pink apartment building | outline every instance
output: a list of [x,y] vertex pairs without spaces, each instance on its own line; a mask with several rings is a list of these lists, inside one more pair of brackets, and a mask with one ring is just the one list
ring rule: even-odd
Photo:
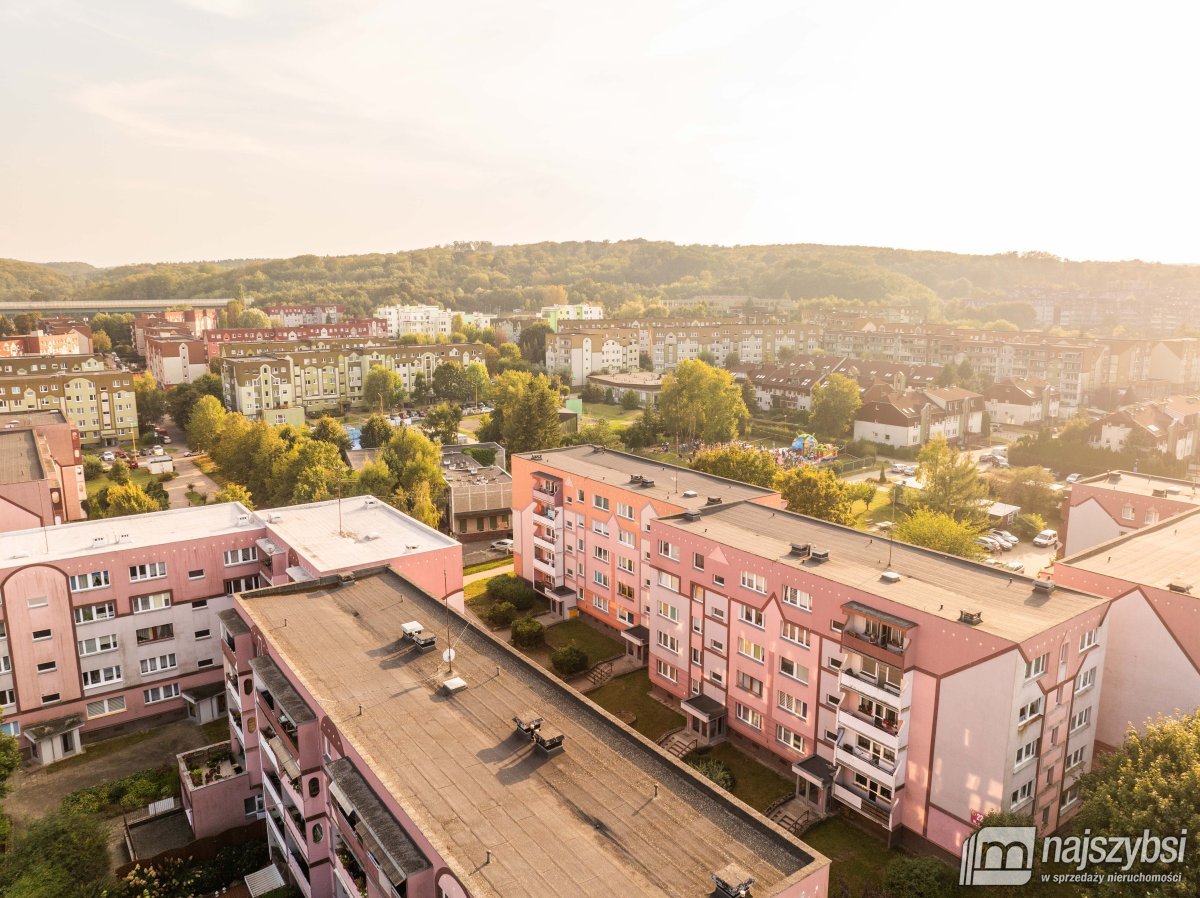
[[[447,606],[440,593],[407,580],[402,559],[385,568],[240,593],[221,615],[221,645],[230,723],[230,742],[180,756],[184,804],[197,837],[263,818],[275,869],[309,898],[456,898],[519,895],[712,895],[714,874],[729,882],[754,881],[754,895],[787,898],[827,898],[829,861],[715,787]],[[546,753],[530,738],[531,724],[540,739],[563,747]],[[442,658],[447,642],[455,650],[452,667]]]
[[644,659],[646,632],[642,626],[650,607],[648,575],[642,572],[642,562],[651,558],[650,522],[659,517],[743,500],[778,508],[784,506],[781,496],[775,491],[599,447],[585,445],[512,456],[514,570],[550,599],[553,611],[563,618],[583,613],[608,626],[627,633],[630,652]]
[[346,321],[335,324],[303,324],[287,327],[283,326],[263,328],[221,329],[208,331],[204,336],[207,360],[221,357],[220,346],[230,343],[257,343],[302,342],[334,338],[386,337],[388,333],[386,320],[376,318]]
[[233,593],[265,585],[291,582],[384,564],[396,564],[423,587],[461,602],[460,545],[369,496],[254,513],[233,503],[0,533],[0,705],[6,731],[19,735],[22,750],[42,764],[82,752],[89,741],[185,715],[203,722],[226,713],[221,677],[218,615],[231,606]]
[[1200,502],[1196,484],[1190,481],[1119,471],[1083,479],[1071,486],[1062,506],[1063,525],[1058,537],[1065,556],[1071,556],[1100,543],[1154,524],[1195,508]]
[[1029,814],[1042,829],[1054,829],[1078,801],[1076,781],[1091,759],[1109,632],[1105,622],[1106,600],[1045,581],[1037,581],[792,513],[745,502],[690,511],[650,522],[651,557],[639,570],[651,579],[650,682],[680,700],[692,737],[702,744],[734,735],[791,762],[799,793],[821,814],[841,804],[883,830],[890,841],[916,837],[956,855],[983,815],[995,809]]

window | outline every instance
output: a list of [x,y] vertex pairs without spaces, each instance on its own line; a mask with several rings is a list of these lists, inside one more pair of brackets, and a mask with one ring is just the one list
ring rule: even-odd
[[842,633],[844,630],[845,622],[836,620],[830,620],[830,631],[836,633]]
[[617,565],[618,569],[630,574],[634,573],[634,563],[633,559],[618,556],[617,561]]
[[779,667],[781,673],[802,683],[807,684],[808,682],[809,672],[808,668],[786,657],[781,657]]
[[1096,668],[1092,667],[1087,670],[1082,672],[1076,677],[1075,684],[1075,693],[1078,694],[1085,691],[1094,685],[1096,677]]
[[1043,654],[1027,662],[1025,666],[1025,679],[1027,680],[1039,677],[1045,673],[1048,659],[1048,654]]
[[1033,758],[1037,753],[1040,739],[1034,739],[1021,746],[1016,752],[1014,766],[1019,767],[1026,762]]
[[42,641],[52,638],[52,629],[40,629],[32,631],[32,641]]
[[168,592],[163,592],[142,596],[134,596],[131,601],[132,609],[135,614],[148,612],[162,610],[171,606],[171,594]]
[[761,663],[764,659],[765,653],[763,646],[748,640],[743,637],[738,637],[738,652],[743,655]]
[[698,666],[702,665],[702,649],[698,647],[692,647],[690,652],[692,664]]
[[15,689],[5,689],[0,691],[0,706],[9,706],[15,704]]
[[144,704],[151,704],[167,700],[178,696],[180,692],[179,685],[174,683],[157,686],[143,691]]
[[226,567],[257,561],[257,548],[253,546],[238,549],[230,550],[224,552],[224,564]]
[[188,571],[188,579],[194,581],[203,579],[205,577],[205,573],[204,569],[197,569]]
[[740,620],[760,629],[765,627],[764,615],[762,611],[742,604],[739,608],[739,618]]
[[761,698],[763,692],[763,685],[762,681],[755,678],[744,672],[738,671],[736,682],[739,688]]
[[197,667],[200,668],[211,667],[214,663],[214,659],[210,658],[205,659],[201,659],[197,661]]
[[1088,707],[1075,713],[1070,719],[1069,732],[1073,733],[1089,725],[1090,724],[1092,708]]
[[656,659],[656,670],[659,676],[671,682],[677,682],[677,671],[674,667],[660,659]]
[[136,641],[138,645],[173,638],[173,624],[163,624],[161,625],[139,629],[136,632]]
[[693,567],[697,570],[704,571],[705,560],[704,556],[700,553],[693,553]]
[[153,562],[151,563],[130,566],[129,571],[130,582],[135,582],[163,578],[167,576],[167,567],[165,562]]
[[[593,532],[604,537],[609,537],[609,529],[607,524],[599,520],[594,520],[592,526]],[[583,548],[582,540],[580,540],[579,548]]]
[[657,639],[658,645],[676,654],[679,652],[679,640],[674,636],[660,630],[657,635]]
[[762,717],[761,713],[753,709],[738,703],[736,706],[736,713],[737,719],[754,729],[758,730],[762,730]]
[[115,665],[94,670],[86,671],[82,673],[83,684],[86,689],[123,681],[121,665]]
[[1079,799],[1080,791],[1079,785],[1075,784],[1064,791],[1061,799],[1060,808],[1065,809],[1076,803]]
[[658,612],[659,616],[670,620],[677,623],[679,620],[679,611],[677,607],[666,602],[658,601]]
[[610,580],[608,574],[598,570],[593,572],[593,580],[595,584],[606,589],[610,588]]
[[581,489],[577,489],[577,498],[579,502],[586,502],[585,491]]
[[69,577],[69,587],[72,592],[77,592],[108,587],[110,583],[108,571],[103,570],[84,574],[73,575]]
[[713,582],[715,586],[722,587],[726,584],[723,576],[715,574],[713,576]]
[[616,616],[621,623],[628,625],[633,625],[634,621],[634,613],[624,608],[618,607]]
[[722,685],[724,681],[723,673],[717,669],[713,669],[708,672],[708,679],[715,684]]
[[115,618],[115,604],[110,602],[100,604],[78,607],[74,609],[74,617],[76,625]]
[[1125,520],[1130,521],[1134,520],[1134,509],[1132,504],[1126,503],[1122,509],[1122,518]]
[[618,532],[618,541],[623,545],[630,547],[634,547],[636,543],[636,537],[634,533],[630,531],[620,530]]
[[609,561],[610,554],[608,549],[598,545],[594,546],[593,553],[594,558],[604,563],[608,563]]
[[658,582],[659,586],[677,593],[680,591],[680,577],[663,571],[658,571]]
[[41,697],[41,703],[44,705],[54,704],[60,701],[61,697],[60,693],[49,693],[51,694],[46,694]]
[[1099,627],[1087,631],[1081,635],[1079,645],[1079,652],[1084,652],[1098,644]]
[[618,503],[617,515],[620,517],[631,520],[634,518],[634,511],[633,506],[622,503]]
[[1032,798],[1033,790],[1033,782],[1031,781],[1024,784],[1020,787],[1012,792],[1010,802],[1010,808],[1014,808],[1023,804]]
[[781,625],[781,637],[785,640],[802,646],[808,648],[810,644],[810,630],[792,622],[783,621]]
[[598,595],[594,594],[592,596],[592,605],[603,614],[607,614],[609,611],[609,603],[608,599]]
[[27,599],[27,607],[31,609],[46,607],[48,606],[48,596],[37,596],[35,597],[31,597]]
[[1157,523],[1159,518],[1159,514],[1156,508],[1152,508],[1147,510],[1145,517],[1145,525],[1151,525]]
[[607,512],[610,508],[610,503],[609,499],[599,495],[593,495],[593,507]]
[[660,540],[658,543],[658,551],[659,555],[669,558],[675,561],[679,561],[679,547],[668,542]]
[[146,659],[140,660],[140,671],[144,675],[175,669],[177,665],[175,652],[153,657]]
[[192,610],[201,610],[207,608],[208,604],[208,599],[201,599],[191,603]]
[[766,577],[746,571],[742,571],[740,581],[742,587],[755,592],[766,594]]
[[1019,708],[1018,722],[1023,723],[1040,715],[1042,708],[1042,699],[1040,697]]
[[633,601],[635,598],[635,588],[630,584],[619,582],[617,584],[617,592],[619,596],[627,600]]
[[783,602],[794,607],[807,611],[811,611],[812,607],[811,594],[791,586],[786,586],[783,591]]
[[117,634],[108,634],[102,636],[94,637],[78,641],[79,655],[82,657],[114,650],[117,648],[118,644]]
[[805,741],[803,736],[781,725],[776,724],[776,741],[800,753],[805,753]]
[[257,573],[250,576],[230,579],[225,581],[225,591],[227,595],[253,590],[259,588],[259,579]]
[[790,694],[783,691],[778,691],[777,696],[777,703],[778,707],[804,720],[807,720],[808,714],[808,706],[806,702]]
[[1065,762],[1065,770],[1069,771],[1078,766],[1084,764],[1085,748],[1081,746],[1068,755]]
[[45,662],[37,663],[37,673],[45,673],[57,671],[57,663],[54,661],[49,661]]

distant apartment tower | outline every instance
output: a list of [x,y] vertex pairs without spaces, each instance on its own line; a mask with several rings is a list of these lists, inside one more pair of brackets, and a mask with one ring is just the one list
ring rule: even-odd
[[58,410],[0,415],[0,531],[20,530],[82,520],[86,517],[82,504],[86,496],[79,431]]
[[390,305],[378,307],[375,314],[387,322],[388,334],[395,337],[411,334],[429,338],[435,338],[440,336],[449,337],[452,332],[453,312],[434,305]]
[[263,311],[276,326],[288,328],[309,325],[334,324],[342,320],[344,310],[341,304],[317,304],[304,306],[290,305],[271,305],[263,307]]
[[146,370],[153,375],[159,386],[165,389],[175,385],[191,383],[209,371],[207,355],[207,344],[205,340],[182,334],[173,334],[160,336],[147,336],[145,354]]
[[188,716],[202,722],[225,715],[225,692],[211,687],[222,682],[219,613],[230,607],[234,592],[394,563],[427,589],[461,597],[461,551],[458,544],[369,496],[297,506],[256,514],[233,502],[0,534],[0,574],[4,583],[0,641],[0,706],[7,731],[21,736],[21,750],[41,764],[84,752],[86,743],[168,718]]
[[0,338],[0,357],[15,357],[35,355],[83,355],[92,353],[93,347],[90,332],[85,329],[64,328],[59,333],[50,333],[40,330],[27,334]]
[[346,339],[365,341],[387,337],[387,325],[381,318],[343,321],[333,324],[313,324],[282,326],[266,328],[238,328],[211,330],[205,334],[206,357],[209,361],[222,355],[221,348],[227,344],[271,344],[306,343]]
[[137,412],[131,372],[109,369],[97,356],[35,356],[16,359],[0,359],[0,414],[60,411],[77,429],[82,443],[111,445],[131,442],[136,434]]
[[557,331],[561,322],[577,321],[600,320],[604,318],[604,310],[603,306],[582,303],[574,304],[555,305],[543,307],[538,314],[548,323],[553,331]]
[[571,386],[582,386],[592,374],[611,374],[635,372],[639,370],[639,343],[637,331],[632,328],[620,328],[590,329],[583,326],[571,326],[556,334],[548,334],[546,340],[546,368],[550,373],[569,372]]

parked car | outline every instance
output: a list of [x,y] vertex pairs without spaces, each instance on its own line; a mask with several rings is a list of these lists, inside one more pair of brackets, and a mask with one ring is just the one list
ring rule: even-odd
[[906,474],[906,466],[900,463],[895,463],[888,469],[888,473],[901,474]]
[[1033,545],[1039,547],[1054,547],[1058,545],[1058,539],[1057,532],[1051,529],[1047,529],[1040,532],[1033,540]]
[[162,443],[169,444],[172,442],[172,438],[168,435],[165,434],[161,436]]
[[990,533],[990,535],[996,536],[1008,542],[1014,546],[1020,542],[1020,539],[1015,535],[1008,531],[1000,529],[993,529]]
[[193,450],[189,449],[183,453],[182,457],[186,458],[194,456],[197,453]]
[[975,540],[976,544],[991,552],[1001,551],[1000,544],[995,540],[989,537],[984,537],[980,536]]
[[1011,466],[1007,459],[1001,456],[997,456],[992,464],[996,468],[1011,468]]
[[512,539],[501,539],[491,542],[490,547],[492,550],[510,553],[513,551],[514,543]]
[[1081,475],[1078,473],[1069,473],[1065,479],[1065,483],[1070,484],[1077,483],[1081,479]]
[[150,454],[155,457],[164,456],[166,451],[161,447],[156,445],[151,449]]
[[1025,565],[1021,562],[1017,561],[1009,561],[1002,565],[1003,569],[1015,573],[1023,573],[1025,569]]
[[979,464],[985,464],[992,463],[996,460],[996,456],[990,453],[986,453],[979,456],[978,461]]
[[112,451],[104,451],[100,457],[103,462],[111,463],[115,461],[116,457]]

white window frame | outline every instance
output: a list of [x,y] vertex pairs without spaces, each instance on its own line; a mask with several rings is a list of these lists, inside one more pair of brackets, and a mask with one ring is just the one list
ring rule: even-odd
[[668,572],[659,570],[657,574],[658,585],[663,588],[669,590],[678,594],[680,592],[681,582],[679,577]]
[[[809,681],[810,671],[808,667],[799,663],[792,659],[782,655],[779,659],[779,670],[780,674],[808,686]],[[792,666],[792,672],[785,669],[788,666]],[[803,670],[803,676],[799,673]]]
[[661,647],[675,654],[679,654],[680,643],[677,637],[664,631],[657,631],[657,644]]
[[677,624],[679,621],[679,611],[678,607],[659,599],[658,604],[658,615]]
[[143,702],[147,705],[153,704],[179,697],[180,693],[179,683],[167,683],[159,686],[152,687],[143,691]]
[[811,642],[811,631],[807,628],[791,621],[783,620],[781,623],[781,630],[780,635],[782,639],[790,643],[801,646],[805,648],[810,648]]
[[110,576],[108,570],[101,570],[80,574],[69,575],[69,590],[74,593],[106,588],[111,585]]
[[680,555],[678,546],[663,540],[658,540],[658,555],[666,557],[678,563]]
[[1077,695],[1086,691],[1094,686],[1096,679],[1097,668],[1094,666],[1087,670],[1080,672],[1075,679],[1074,693]]
[[759,663],[765,663],[765,647],[746,638],[739,635],[738,640],[738,654],[748,658]]
[[806,741],[804,736],[778,723],[776,725],[776,741],[801,754],[804,754],[806,749]]
[[740,577],[740,585],[747,590],[760,594],[766,595],[766,576],[747,571],[742,571]]
[[739,620],[742,622],[761,630],[765,630],[765,616],[764,612],[751,606],[743,604],[739,604]]
[[145,676],[174,670],[178,668],[177,655],[173,652],[139,660],[139,668],[141,675]]
[[[121,665],[111,665],[111,666],[82,671],[81,675],[84,689],[91,689],[112,684],[123,682],[123,674]],[[95,682],[89,682],[90,678]]]
[[[78,653],[80,657],[87,657],[117,650],[119,646],[119,640],[116,633],[86,638],[77,642]],[[88,645],[89,643],[94,644],[94,648]]]
[[131,597],[131,606],[133,614],[140,614],[164,610],[172,607],[172,597],[170,592],[161,592]]
[[1071,716],[1069,723],[1068,733],[1072,734],[1088,727],[1091,723],[1092,711],[1092,706],[1081,709]]
[[763,717],[761,712],[740,703],[736,703],[735,714],[737,719],[747,726],[761,732],[763,724]]
[[1025,663],[1025,674],[1024,678],[1026,681],[1035,679],[1045,674],[1048,658],[1048,654],[1044,653],[1036,657]]
[[660,677],[673,683],[678,683],[678,678],[677,669],[663,660],[656,658],[656,672]]
[[777,690],[777,705],[780,709],[797,717],[802,720],[807,721],[808,717],[808,702],[782,690]]
[[1099,628],[1097,627],[1084,632],[1081,636],[1079,642],[1079,652],[1082,653],[1098,645],[1099,639]]
[[148,581],[149,580],[162,579],[167,577],[167,564],[164,560],[159,562],[150,562],[129,566],[129,579],[131,583]]
[[116,615],[115,608],[115,603],[110,601],[91,605],[78,606],[74,608],[74,622],[79,625],[113,619]]
[[236,549],[223,551],[224,567],[233,567],[258,561],[257,546],[248,546]]
[[617,516],[629,520],[634,520],[634,510],[633,506],[618,502]]
[[782,600],[784,604],[806,611],[811,612],[812,608],[812,601],[811,594],[794,586],[785,586],[783,590],[783,595]]

